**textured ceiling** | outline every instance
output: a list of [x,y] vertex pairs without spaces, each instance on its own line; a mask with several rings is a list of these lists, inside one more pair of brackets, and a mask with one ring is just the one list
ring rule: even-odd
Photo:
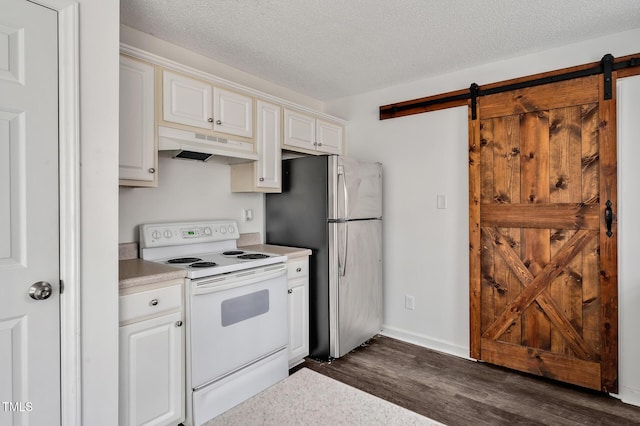
[[121,23],[311,97],[325,101],[516,56],[640,27],[640,1],[634,0],[288,0],[121,0]]

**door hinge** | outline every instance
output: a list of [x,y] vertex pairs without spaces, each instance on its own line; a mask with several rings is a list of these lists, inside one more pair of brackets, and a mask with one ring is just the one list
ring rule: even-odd
[[64,282],[62,279],[59,282],[59,293],[62,294],[64,293],[64,287],[65,289]]

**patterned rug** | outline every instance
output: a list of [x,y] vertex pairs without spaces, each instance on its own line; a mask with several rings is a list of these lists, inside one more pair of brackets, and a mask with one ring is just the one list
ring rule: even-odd
[[332,425],[379,425],[392,426],[425,425],[442,426],[443,424],[413,412],[374,396],[305,368],[302,368],[287,378],[226,412],[205,424],[206,426],[233,425],[251,426],[268,425],[278,426],[289,425],[321,426]]

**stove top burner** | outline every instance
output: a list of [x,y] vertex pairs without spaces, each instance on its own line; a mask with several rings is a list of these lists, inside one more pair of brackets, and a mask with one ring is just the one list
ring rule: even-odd
[[229,256],[241,255],[245,252],[244,251],[238,250],[232,250],[230,251],[226,251],[221,254]]
[[213,262],[209,262],[203,261],[204,262],[199,262],[193,263],[190,265],[188,266],[195,268],[201,268],[212,267],[217,266],[217,263]]
[[183,264],[197,262],[202,260],[201,258],[191,257],[187,257],[183,258],[176,258],[168,260],[166,263],[171,264]]
[[269,258],[270,256],[265,254],[259,253],[249,253],[251,254],[246,254],[238,256],[238,259],[249,260],[262,259]]

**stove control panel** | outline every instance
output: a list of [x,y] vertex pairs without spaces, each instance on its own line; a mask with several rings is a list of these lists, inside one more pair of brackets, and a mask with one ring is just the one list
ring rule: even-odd
[[139,227],[140,238],[139,243],[141,248],[159,247],[224,241],[229,240],[238,240],[239,234],[237,223],[233,220],[220,220],[218,221],[182,222],[166,223],[144,224]]

